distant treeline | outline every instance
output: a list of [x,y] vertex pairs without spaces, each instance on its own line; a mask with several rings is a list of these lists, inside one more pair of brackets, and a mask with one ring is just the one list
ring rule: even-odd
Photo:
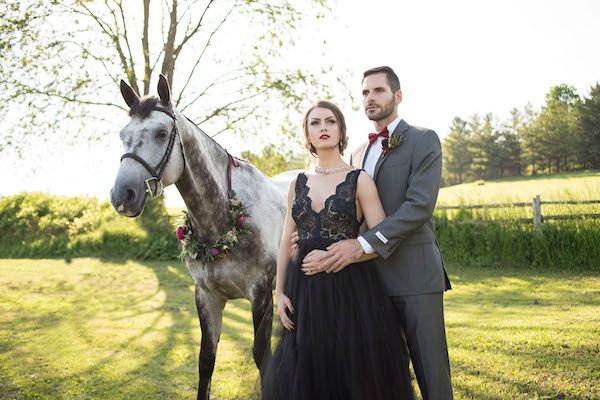
[[443,181],[445,186],[480,180],[488,180],[511,176],[545,174],[570,171],[600,168],[600,82],[591,88],[589,96],[580,97],[574,88],[564,84],[552,87],[546,95],[546,101],[541,110],[535,110],[531,105],[525,106],[523,110],[513,109],[508,121],[497,121],[491,113],[482,116],[475,114],[466,120],[460,117],[454,118],[448,135],[443,142]]

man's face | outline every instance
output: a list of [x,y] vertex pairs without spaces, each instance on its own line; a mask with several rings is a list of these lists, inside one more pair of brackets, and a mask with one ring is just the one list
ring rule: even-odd
[[388,83],[387,78],[385,73],[380,73],[367,76],[364,80],[362,85],[363,105],[366,115],[369,120],[378,121],[385,119],[395,112],[397,106],[401,101],[402,98],[400,89],[395,93],[393,93]]

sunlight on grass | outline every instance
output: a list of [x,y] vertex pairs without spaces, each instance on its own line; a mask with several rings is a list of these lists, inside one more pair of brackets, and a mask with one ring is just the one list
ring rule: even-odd
[[600,200],[600,171],[562,174],[547,176],[525,177],[515,177],[477,183],[470,183],[441,188],[437,204],[442,205],[529,202],[537,195],[541,196],[542,201],[559,200],[574,200],[593,199]]
[[[76,259],[69,263],[58,260],[0,260],[0,398],[9,398],[183,399],[195,398],[200,331],[195,309],[192,280],[181,262],[102,261],[95,259]],[[600,371],[597,365],[597,355],[600,351],[600,317],[597,312],[600,301],[600,279],[592,274],[506,270],[449,265],[449,270],[455,289],[446,295],[446,322],[456,399],[587,399],[600,397]],[[250,399],[258,388],[258,375],[251,353],[253,337],[250,307],[247,301],[238,300],[227,303],[212,388],[213,397],[220,399]]]

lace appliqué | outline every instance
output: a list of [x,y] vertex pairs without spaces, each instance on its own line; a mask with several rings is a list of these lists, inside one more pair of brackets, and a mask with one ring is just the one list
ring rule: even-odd
[[324,208],[318,212],[312,209],[312,199],[308,196],[309,188],[306,184],[308,177],[303,173],[298,175],[295,188],[295,197],[292,207],[292,215],[297,226],[300,239],[323,238],[330,239],[335,241],[357,237],[359,229],[356,213],[356,198],[357,180],[361,170],[357,169],[348,172],[344,181],[338,184],[334,193],[325,200]]

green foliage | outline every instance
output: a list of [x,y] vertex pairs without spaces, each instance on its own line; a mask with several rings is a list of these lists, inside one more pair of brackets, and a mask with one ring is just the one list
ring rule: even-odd
[[[111,122],[112,114],[121,112],[126,107],[118,95],[118,80],[123,77],[139,95],[150,95],[159,73],[165,75],[172,90],[172,103],[214,136],[224,132],[234,132],[242,137],[262,134],[265,126],[285,126],[282,119],[290,115],[295,122],[307,99],[330,93],[329,86],[341,86],[335,82],[340,76],[329,67],[300,67],[297,63],[285,62],[288,53],[307,28],[317,31],[328,8],[323,0],[299,4],[288,1],[220,1],[172,0],[168,2],[127,2],[119,0],[94,1],[20,0],[3,0],[0,6],[0,90],[0,110],[22,108],[19,122],[5,121],[10,136],[0,136],[0,151],[25,148],[22,138],[64,142],[68,130],[70,140],[92,140],[106,135],[106,122]],[[240,30],[240,25],[253,28]]]
[[[548,222],[542,224],[542,229],[539,233],[534,230],[532,224],[502,223],[475,223],[465,224],[453,223],[447,218],[439,215],[436,219],[437,234],[446,261],[453,263],[473,262],[490,268],[532,268],[538,270],[551,269],[569,271],[585,270],[600,273],[600,220]],[[468,215],[462,214],[463,218],[468,219]]]
[[137,220],[118,216],[109,203],[90,198],[78,197],[72,198],[48,195],[41,193],[23,193],[0,199],[0,257],[10,258],[21,257],[62,257],[67,258],[80,256],[127,257],[141,259],[171,259],[177,256],[177,243],[170,220],[162,201],[156,200],[147,204],[143,214]]
[[[600,272],[600,219],[549,221],[543,222],[541,233],[535,232],[531,223],[517,223],[517,218],[532,221],[532,206],[527,207],[447,210],[439,208],[434,213],[439,240],[447,261],[459,263],[474,262],[493,267],[503,267],[545,269],[554,269],[567,271],[584,270]],[[557,215],[600,214],[600,204],[576,204],[556,205],[544,204],[544,201],[600,199],[600,171],[595,172],[575,173],[547,176],[511,178],[480,184],[470,183],[444,188],[440,191],[438,205],[509,204],[519,202],[531,202],[534,196],[540,195],[542,200],[542,212],[544,216]]]
[[306,156],[302,155],[296,155],[290,152],[286,153],[279,150],[274,144],[270,144],[262,149],[260,154],[255,154],[250,151],[244,151],[241,153],[241,157],[247,160],[268,176],[273,176],[286,171],[296,169],[304,169],[306,162]]
[[596,169],[600,169],[600,82],[591,88],[590,96],[582,101],[578,116],[577,124],[578,148],[578,155],[585,168]]
[[550,88],[546,96],[546,102],[539,112],[529,105],[520,111],[514,107],[508,120],[500,123],[489,113],[482,117],[476,114],[467,121],[457,117],[453,120],[449,134],[444,141],[444,164],[443,181],[445,185],[457,184],[482,179],[493,179],[524,174],[554,173],[587,169],[600,168],[600,83],[592,87],[589,98],[581,99],[574,88],[568,85],[562,84]]

